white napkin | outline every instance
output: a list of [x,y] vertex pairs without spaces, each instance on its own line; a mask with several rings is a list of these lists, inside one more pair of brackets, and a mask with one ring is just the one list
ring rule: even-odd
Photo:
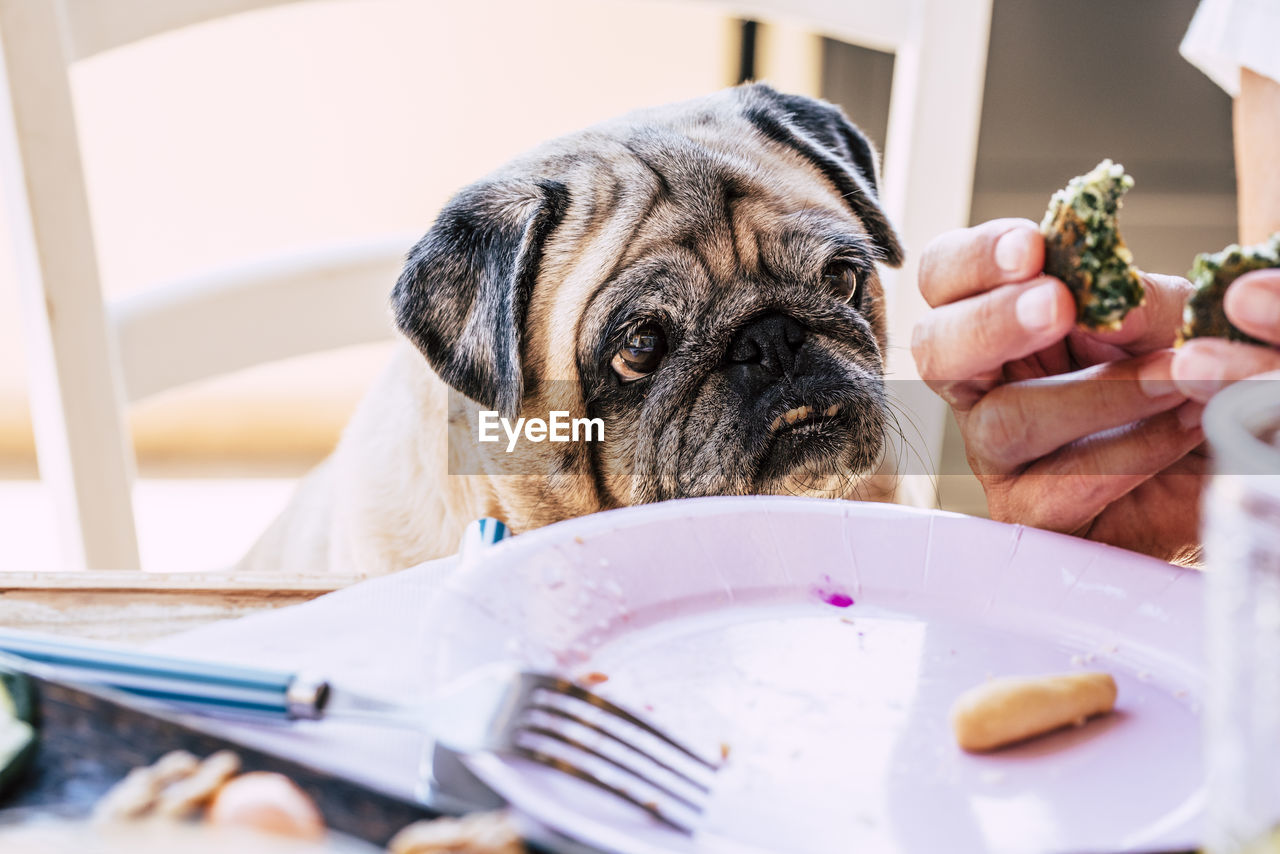
[[[338,687],[413,704],[423,702],[427,682],[425,636],[421,616],[459,560],[455,555],[355,585],[302,604],[215,623],[153,642],[148,648],[155,652],[243,665],[318,673]],[[198,727],[404,798],[415,796],[424,736],[410,729],[362,725],[337,721],[299,721],[282,724],[184,715]]]

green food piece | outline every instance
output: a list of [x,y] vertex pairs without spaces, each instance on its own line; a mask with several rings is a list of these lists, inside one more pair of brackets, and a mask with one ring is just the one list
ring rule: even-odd
[[1225,314],[1223,302],[1227,288],[1239,276],[1255,270],[1280,267],[1280,232],[1276,232],[1267,242],[1245,247],[1233,243],[1217,253],[1204,253],[1197,255],[1188,276],[1195,288],[1184,309],[1183,325],[1179,333],[1178,343],[1196,337],[1219,337],[1241,342],[1262,345],[1266,343],[1246,334],[1230,323]]
[[22,674],[0,669],[0,795],[8,790],[23,774],[34,756],[37,743],[36,731],[31,721],[34,714],[33,694],[28,679]]
[[30,723],[12,718],[0,719],[0,792],[4,792],[15,783],[26,769],[33,754],[36,744],[35,730]]
[[30,679],[22,673],[0,668],[0,718],[6,714],[30,723],[34,723],[35,715],[35,698]]
[[1118,231],[1116,219],[1121,197],[1135,184],[1121,166],[1106,159],[1090,172],[1072,179],[1065,188],[1054,193],[1040,228],[1045,238],[1045,272],[1062,280],[1074,295],[1077,306],[1077,322],[1084,327],[1097,330],[1118,328],[1129,310],[1144,303],[1144,290],[1131,255]]

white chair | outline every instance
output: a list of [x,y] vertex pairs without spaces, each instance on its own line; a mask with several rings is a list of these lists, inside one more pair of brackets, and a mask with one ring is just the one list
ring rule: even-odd
[[[766,21],[781,19],[797,23],[825,36],[895,54],[887,137],[883,142],[883,200],[907,247],[907,264],[886,276],[891,349],[888,366],[893,393],[911,416],[915,426],[904,425],[918,451],[936,466],[940,463],[947,418],[946,405],[921,383],[909,350],[912,327],[926,307],[916,285],[919,259],[924,246],[940,232],[968,225],[980,122],[992,0],[738,0],[727,4],[734,15]],[[901,500],[930,507],[935,503],[934,474],[912,459],[896,460],[904,479]]]
[[377,242],[285,257],[207,277],[159,286],[129,299],[103,303],[68,76],[71,62],[174,28],[287,0],[0,0],[0,42],[8,103],[0,112],[0,167],[14,231],[28,349],[32,411],[41,477],[53,494],[67,569],[138,569],[140,564],[131,496],[134,460],[124,418],[126,405],[169,388],[255,364],[321,350],[388,339],[392,335],[386,297],[413,237],[399,234]]

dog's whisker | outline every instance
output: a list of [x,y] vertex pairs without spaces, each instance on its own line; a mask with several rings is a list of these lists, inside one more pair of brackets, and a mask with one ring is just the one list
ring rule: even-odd
[[[894,422],[899,435],[905,447],[922,467],[921,471],[930,477],[933,485],[933,499],[935,506],[940,506],[941,502],[940,484],[932,455],[927,449],[923,453],[913,444],[902,429],[901,423],[904,419],[911,427],[923,445],[924,441],[923,433],[917,423],[899,400],[891,394],[886,399],[888,413]],[[903,467],[899,465],[898,481],[901,481]]]
[[[918,424],[900,400],[890,394],[887,399],[888,407],[900,429],[901,423],[897,416],[901,416],[911,427],[922,444],[924,443],[923,433]],[[918,461],[925,467],[924,471],[928,473],[934,473],[936,464],[927,448],[923,453],[912,445],[903,433],[903,439],[915,454]]]

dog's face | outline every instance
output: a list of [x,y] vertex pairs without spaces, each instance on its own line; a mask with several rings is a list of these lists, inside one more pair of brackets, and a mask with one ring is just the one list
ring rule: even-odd
[[877,464],[884,442],[886,408],[883,385],[884,311],[876,263],[900,264],[902,249],[878,202],[874,153],[864,136],[831,105],[756,85],[735,88],[704,99],[627,117],[554,142],[457,195],[413,252],[392,297],[398,323],[440,377],[477,405],[510,416],[546,417],[552,408],[605,420],[603,441],[543,446],[548,483],[518,487],[536,494],[534,525],[588,510],[687,496],[779,492],[845,495]]

